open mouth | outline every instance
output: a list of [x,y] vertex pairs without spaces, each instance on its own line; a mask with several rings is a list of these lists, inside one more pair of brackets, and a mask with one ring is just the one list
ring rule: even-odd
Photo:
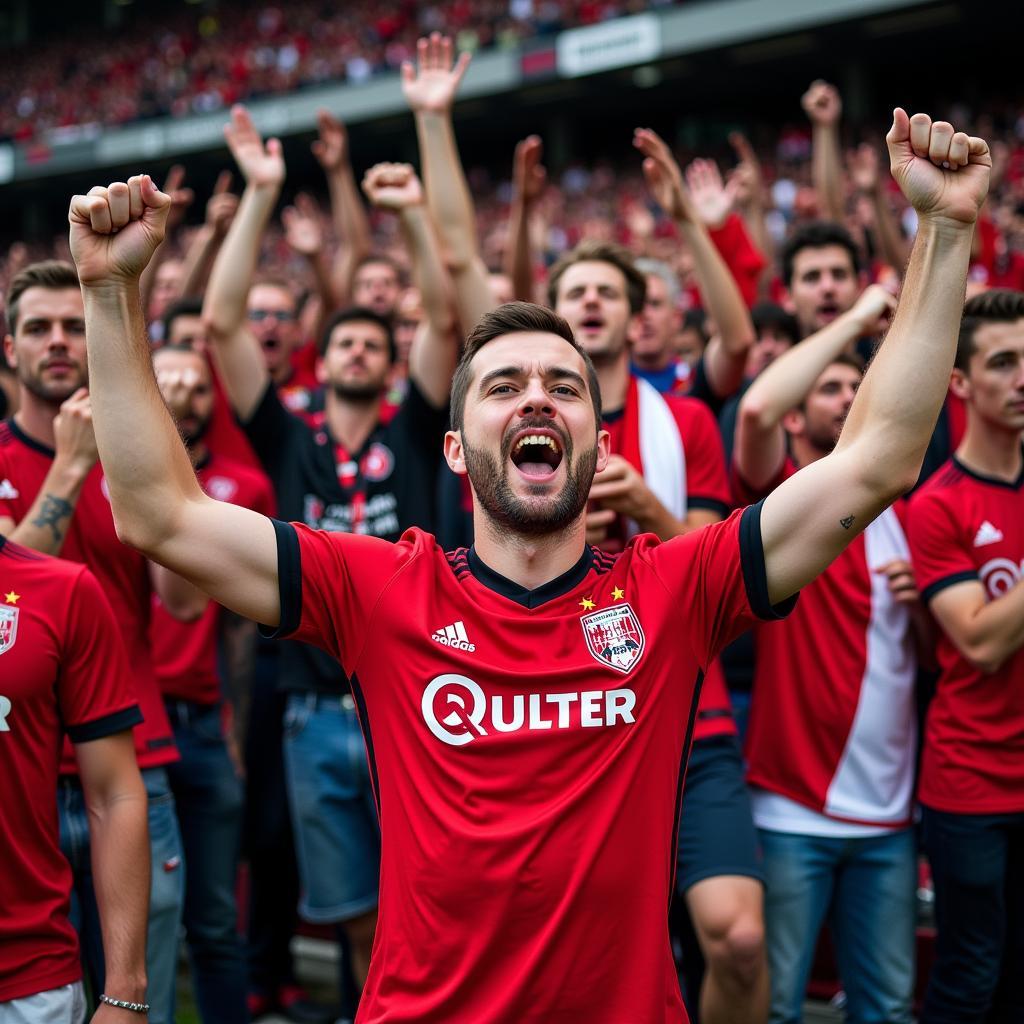
[[512,447],[510,455],[511,461],[524,476],[536,481],[548,480],[553,477],[563,459],[563,451],[561,443],[555,435],[545,432],[527,432],[518,437]]
[[276,351],[279,346],[279,340],[275,337],[271,336],[261,340],[261,345],[265,351]]
[[603,317],[591,315],[584,318],[581,322],[580,326],[584,331],[593,332],[600,331],[606,325]]
[[830,321],[836,318],[840,312],[838,304],[830,302],[821,305],[818,310],[818,314],[819,318],[826,321]]

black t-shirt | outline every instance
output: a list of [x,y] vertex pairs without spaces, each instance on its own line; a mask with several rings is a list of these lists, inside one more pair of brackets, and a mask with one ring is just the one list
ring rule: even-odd
[[[287,411],[271,385],[250,420],[242,426],[276,490],[279,517],[329,531],[362,533],[395,542],[408,527],[417,526],[431,533],[435,528],[436,490],[443,438],[447,423],[447,409],[433,409],[411,381],[407,395],[391,422],[377,425],[358,452],[348,452],[330,434],[322,413],[303,420]],[[287,642],[281,656],[281,682],[284,689],[339,693],[348,686],[339,663],[318,649],[304,644]]]

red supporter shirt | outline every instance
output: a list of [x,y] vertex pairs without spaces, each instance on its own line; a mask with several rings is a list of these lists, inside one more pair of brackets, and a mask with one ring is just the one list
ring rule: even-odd
[[[724,517],[731,503],[722,442],[715,418],[706,405],[698,399],[674,395],[662,395],[677,424],[684,451],[686,492],[683,498],[684,508],[699,508],[718,512]],[[694,740],[702,740],[713,736],[737,734],[723,672],[717,660],[709,666],[703,685],[698,715],[695,725]],[[627,444],[624,436],[626,420],[624,415],[603,422],[602,427],[609,431],[611,452],[623,455],[639,472],[645,473],[633,445]],[[624,529],[611,538],[610,550],[620,550]]]
[[686,1021],[668,935],[680,798],[700,675],[722,647],[756,619],[780,614],[768,604],[758,505],[729,520],[663,544],[642,534],[618,557],[587,547],[575,567],[531,592],[486,567],[471,548],[445,554],[426,533],[409,529],[398,543],[277,523],[282,603],[280,634],[316,644],[339,660],[351,683],[366,743],[382,836],[379,915],[369,975],[356,1019],[361,1024],[523,1024],[560,1021],[619,1024]]
[[[872,571],[895,559],[909,560],[909,548],[901,525],[902,503],[885,511],[851,542],[823,573],[803,589],[797,609],[785,622],[761,624],[756,631],[756,671],[746,742],[749,784],[787,798],[835,820],[897,829],[910,823],[916,748],[915,660],[908,609],[892,600],[885,575]],[[788,458],[779,478],[768,491],[796,472],[796,465]],[[759,817],[755,793],[755,820]]]
[[[941,673],[936,692],[928,708],[918,797],[924,805],[942,811],[973,814],[1018,813],[1024,810],[1024,649],[1018,650],[994,673],[984,674],[973,667],[943,632],[936,649]],[[917,581],[925,601],[929,601],[944,588],[968,580],[980,580],[989,600],[996,600],[1021,581],[1024,558],[1024,476],[1013,484],[984,477],[968,469],[954,457],[915,494],[910,503],[909,528]]]
[[50,558],[0,538],[0,779],[4,780],[0,817],[0,1004],[73,983],[81,977],[78,940],[68,918],[72,881],[70,867],[60,851],[56,795],[62,738],[66,730],[76,744],[98,739],[134,726],[141,718],[111,609],[97,580],[81,564]]
[[215,396],[213,410],[208,428],[203,439],[210,452],[262,472],[262,467],[248,439],[236,419],[231,406],[215,368],[211,363],[210,370],[213,382]]
[[[139,768],[157,767],[177,760],[177,751],[153,670],[148,641],[151,590],[148,563],[141,554],[123,545],[117,537],[101,467],[97,462],[84,483],[61,550],[61,558],[86,564],[99,581],[115,614],[130,665],[144,719],[134,734]],[[10,517],[17,524],[28,514],[50,468],[55,451],[24,434],[12,418],[0,424],[0,517]],[[78,772],[70,744],[66,744],[61,771],[69,775]]]
[[[164,608],[154,592],[150,636],[156,675],[164,697],[204,704],[217,704],[222,697],[217,660],[217,646],[221,606],[211,600],[200,618],[190,624],[173,618]],[[197,467],[196,475],[205,492],[216,499],[249,508],[267,516],[274,513],[273,495],[266,474],[225,458],[212,455]]]

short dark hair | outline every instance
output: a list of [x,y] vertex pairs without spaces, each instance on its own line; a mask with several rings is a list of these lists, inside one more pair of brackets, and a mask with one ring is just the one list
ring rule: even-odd
[[344,324],[352,322],[368,322],[377,326],[384,332],[387,342],[390,362],[394,362],[397,356],[397,350],[392,327],[389,320],[371,309],[364,307],[348,307],[337,312],[329,319],[323,329],[318,344],[318,351],[321,356],[325,355],[332,335],[335,329]]
[[800,335],[799,326],[795,317],[778,304],[770,302],[759,302],[752,307],[750,312],[756,335],[760,334],[762,330],[773,329],[787,337],[793,345],[800,341]]
[[966,373],[971,358],[976,351],[975,336],[977,331],[987,323],[1012,323],[1024,317],[1024,293],[1009,289],[992,289],[974,296],[965,303],[961,321],[954,367]]
[[844,226],[836,222],[828,221],[812,221],[797,228],[786,242],[782,254],[783,280],[787,287],[791,286],[793,277],[795,260],[798,254],[807,248],[822,248],[828,246],[839,246],[845,249],[849,255],[854,274],[858,274],[860,270],[860,255],[852,236]]
[[192,296],[177,300],[167,308],[162,319],[162,338],[165,342],[170,338],[172,325],[177,318],[183,316],[201,316],[203,303],[202,297]]
[[468,336],[465,348],[453,376],[450,399],[450,414],[451,430],[462,430],[466,398],[472,377],[472,362],[476,354],[490,341],[513,333],[542,332],[553,334],[565,340],[582,358],[585,363],[588,386],[598,429],[602,421],[600,388],[595,369],[590,358],[577,342],[568,323],[554,311],[533,303],[517,301],[501,305],[483,316]]
[[45,260],[28,265],[11,280],[6,294],[5,305],[9,333],[16,333],[18,317],[18,303],[24,292],[33,287],[39,287],[51,290],[78,289],[80,285],[77,271],[73,264],[59,260]]
[[626,282],[627,296],[631,313],[635,314],[642,311],[646,296],[646,275],[637,268],[632,254],[622,246],[614,243],[592,240],[584,240],[573,249],[562,255],[550,270],[548,282],[548,304],[555,309],[560,279],[569,268],[576,263],[593,261],[609,263],[622,273]]

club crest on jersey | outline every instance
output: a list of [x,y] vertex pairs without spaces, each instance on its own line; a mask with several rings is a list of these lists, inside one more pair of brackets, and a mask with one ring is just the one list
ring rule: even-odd
[[394,467],[394,456],[390,449],[379,442],[374,442],[363,457],[361,467],[363,475],[367,481],[376,482],[383,481],[389,477]]
[[589,652],[601,664],[626,674],[632,670],[642,656],[645,646],[645,636],[636,615],[629,604],[625,602],[581,617],[581,624]]
[[13,647],[16,640],[19,610],[18,608],[0,606],[0,655],[4,654]]

